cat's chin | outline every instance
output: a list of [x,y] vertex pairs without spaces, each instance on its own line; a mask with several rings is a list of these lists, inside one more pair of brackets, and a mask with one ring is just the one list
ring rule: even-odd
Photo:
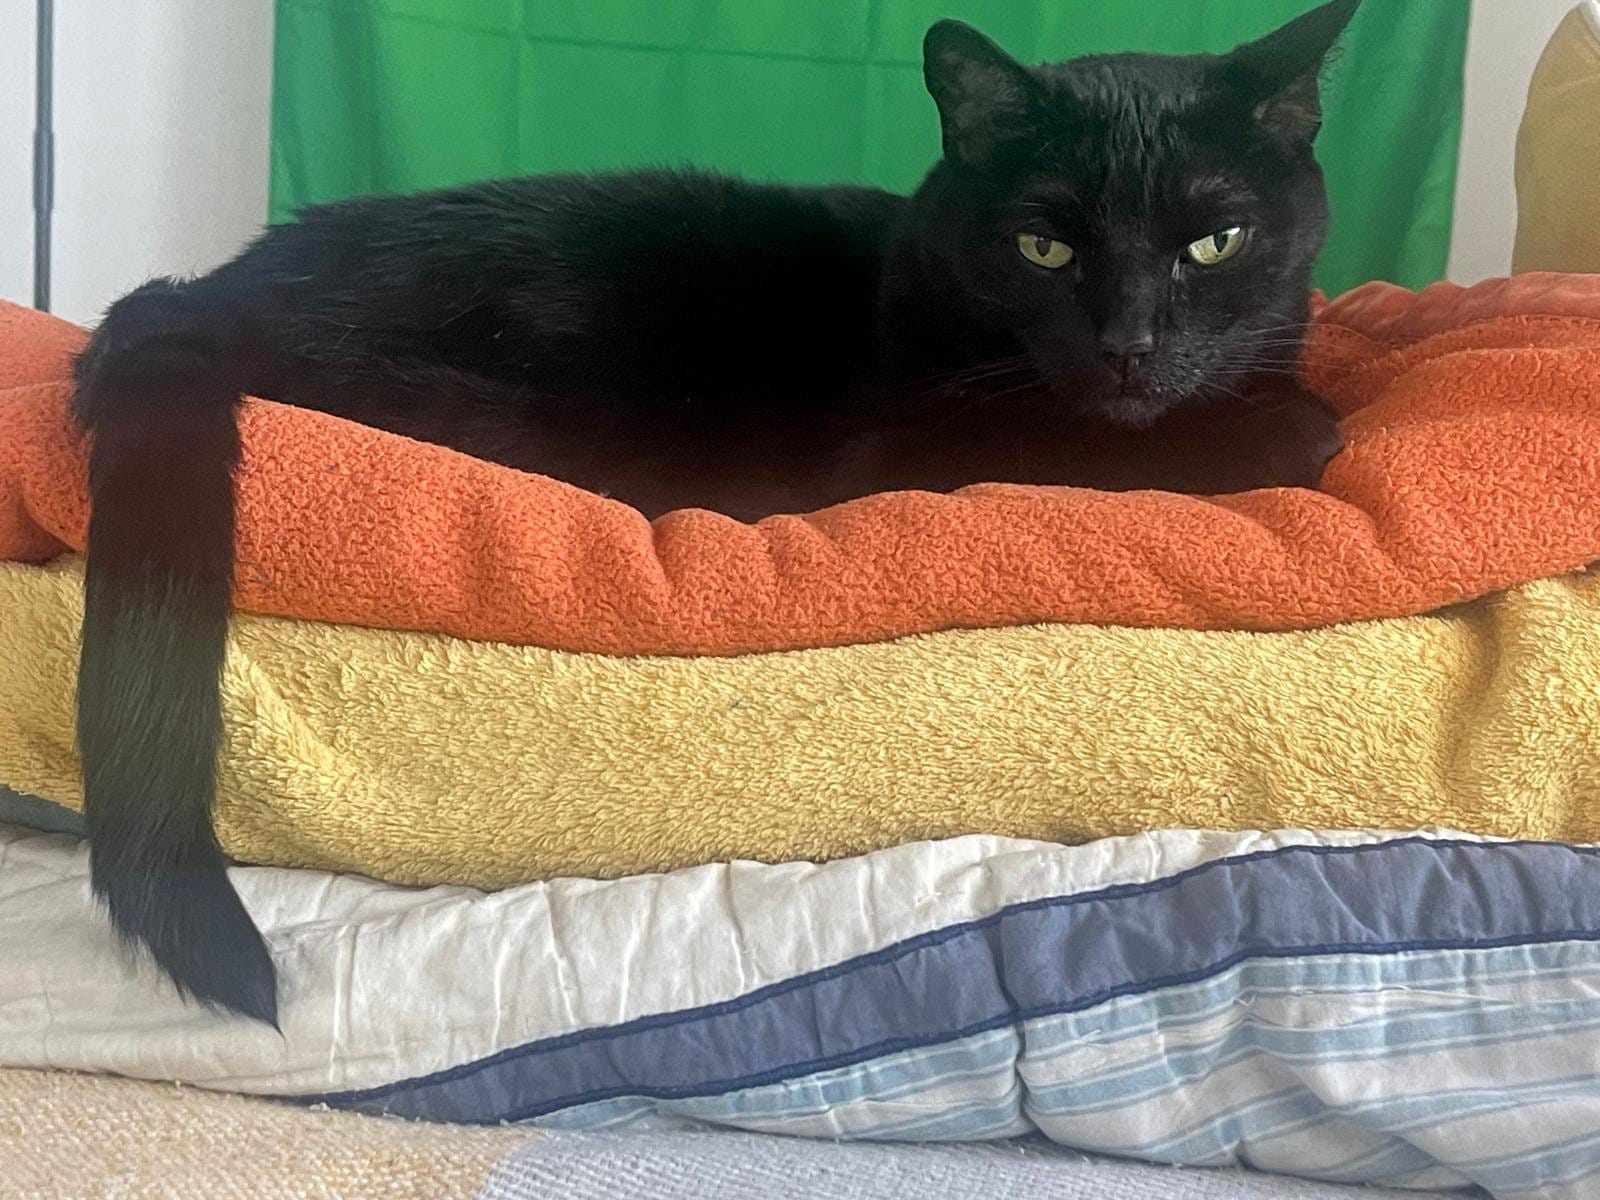
[[1124,392],[1110,392],[1102,395],[1078,396],[1074,406],[1081,414],[1114,427],[1135,431],[1142,431],[1150,428],[1176,408],[1179,402],[1170,397],[1146,393]]

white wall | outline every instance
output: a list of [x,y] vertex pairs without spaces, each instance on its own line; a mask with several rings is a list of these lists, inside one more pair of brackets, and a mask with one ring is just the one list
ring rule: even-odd
[[[56,3],[56,106],[57,176],[52,282],[52,309],[76,322],[94,321],[110,300],[152,275],[201,271],[231,256],[266,218],[273,0],[67,0]],[[19,0],[6,0],[0,7],[33,8]]]
[[34,125],[34,76],[33,51],[35,34],[32,3],[10,0],[0,4],[0,298],[22,303],[32,303],[32,132]]
[[1515,233],[1514,148],[1532,71],[1556,27],[1576,5],[1578,0],[1474,0],[1467,52],[1463,134],[1449,275],[1454,282],[1467,283],[1509,273]]

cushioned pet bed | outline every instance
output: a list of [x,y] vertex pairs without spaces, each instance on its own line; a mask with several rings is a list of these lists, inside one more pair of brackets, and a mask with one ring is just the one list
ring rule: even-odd
[[[870,641],[950,627],[1065,621],[1142,626],[1279,629],[1416,613],[1600,559],[1600,276],[1531,275],[1465,290],[1441,284],[1418,295],[1374,284],[1325,306],[1311,334],[1305,381],[1346,412],[1349,449],[1332,464],[1322,491],[1270,490],[1221,499],[988,485],[947,496],[899,492],[750,526],[693,509],[648,522],[627,506],[564,485],[314,413],[258,402],[245,410],[237,598],[246,611],[605,653],[739,653]],[[82,343],[81,331],[36,313],[0,304],[0,558],[35,562],[82,545],[86,519],[81,449],[65,415],[69,354]]]

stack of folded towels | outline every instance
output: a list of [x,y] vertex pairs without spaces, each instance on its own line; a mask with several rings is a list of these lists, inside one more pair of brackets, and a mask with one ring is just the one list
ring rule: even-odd
[[[1578,1197],[1600,1167],[1600,860],[1600,630],[1600,383],[1600,278],[1543,274],[1417,293],[1375,284],[1318,307],[1303,380],[1342,411],[1348,444],[1317,491],[1278,490],[1211,499],[988,484],[950,496],[891,494],[748,526],[698,510],[647,520],[606,498],[314,413],[253,401],[244,408],[237,597],[217,824],[240,887],[284,970],[284,1037],[183,1006],[151,972],[128,970],[88,898],[81,846],[18,828],[0,832],[0,960],[25,965],[0,983],[0,1067],[68,1066],[455,1121],[529,1120],[577,1126],[703,1122],[830,1136],[942,1141],[1042,1133],[1067,1145],[1172,1163],[1248,1163],[1323,1178]],[[73,807],[80,797],[71,721],[86,514],[82,447],[66,414],[68,366],[82,331],[24,309],[0,308],[0,784]]]

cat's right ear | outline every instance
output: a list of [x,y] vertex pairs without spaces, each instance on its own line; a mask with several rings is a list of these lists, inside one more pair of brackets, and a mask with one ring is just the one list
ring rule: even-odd
[[1255,122],[1282,135],[1306,142],[1316,139],[1322,119],[1319,76],[1344,31],[1360,6],[1361,0],[1329,0],[1259,40],[1239,46],[1220,61],[1224,77],[1235,92],[1251,102]]
[[944,19],[931,27],[924,38],[924,79],[940,113],[945,158],[956,167],[978,171],[994,164],[1010,148],[1025,141],[1033,131],[1041,87],[1035,76],[988,38],[963,22]]

